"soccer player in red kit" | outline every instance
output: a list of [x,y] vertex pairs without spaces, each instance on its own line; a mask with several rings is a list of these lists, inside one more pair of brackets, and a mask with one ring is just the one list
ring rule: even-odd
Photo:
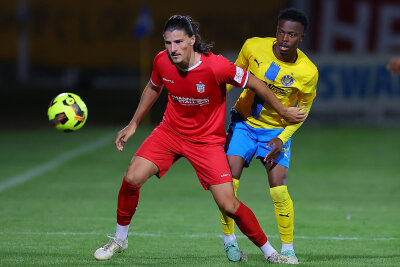
[[166,23],[163,34],[166,49],[155,57],[150,81],[143,91],[139,105],[130,123],[118,133],[115,143],[118,150],[123,152],[123,146],[135,132],[139,123],[159,96],[164,86],[168,92],[168,102],[162,122],[158,125],[140,147],[133,158],[123,179],[118,198],[116,234],[102,247],[96,250],[94,257],[98,260],[109,260],[113,254],[124,251],[128,246],[128,232],[132,217],[138,204],[140,188],[149,178],[155,175],[161,178],[176,160],[185,156],[194,168],[202,186],[211,192],[219,208],[234,219],[240,230],[256,245],[261,249],[267,261],[279,263],[298,263],[276,252],[269,242],[252,211],[235,197],[232,184],[232,176],[223,147],[225,140],[224,122],[226,95],[226,84],[249,88],[255,91],[265,102],[270,104],[281,116],[292,123],[305,120],[305,111],[300,107],[286,108],[261,81],[221,56],[210,53],[211,45],[202,42],[198,30],[198,24],[188,16],[174,15]]

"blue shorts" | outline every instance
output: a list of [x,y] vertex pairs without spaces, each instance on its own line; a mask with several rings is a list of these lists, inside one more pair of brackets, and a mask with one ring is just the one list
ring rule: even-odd
[[[256,128],[252,127],[243,121],[232,119],[228,130],[229,136],[227,141],[226,152],[227,155],[234,155],[242,157],[245,161],[245,167],[248,167],[253,157],[261,159],[261,162],[264,164],[263,160],[271,149],[272,148],[266,148],[266,146],[270,140],[277,137],[284,129],[270,129]],[[289,168],[291,153],[290,145],[291,143],[291,137],[284,145],[281,153],[277,159],[274,162]]]

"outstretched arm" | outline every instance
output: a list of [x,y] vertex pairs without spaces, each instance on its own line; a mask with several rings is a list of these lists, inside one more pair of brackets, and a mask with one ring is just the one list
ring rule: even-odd
[[278,100],[274,94],[263,82],[253,75],[249,73],[249,77],[247,83],[245,87],[250,89],[254,91],[263,101],[267,103],[275,110],[276,110],[278,114],[288,122],[293,123],[298,123],[304,121],[306,117],[307,113],[304,109],[304,106],[296,107],[286,107]]
[[133,117],[129,124],[124,128],[118,132],[115,142],[116,147],[119,151],[123,151],[123,146],[127,141],[135,132],[140,122],[147,113],[158,98],[163,88],[156,86],[149,82],[143,91],[139,104]]

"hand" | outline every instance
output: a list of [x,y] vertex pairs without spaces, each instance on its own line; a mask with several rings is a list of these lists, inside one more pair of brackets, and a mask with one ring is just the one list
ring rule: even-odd
[[279,138],[272,138],[266,146],[266,148],[268,148],[272,146],[272,148],[269,152],[264,159],[264,162],[268,170],[269,169],[274,165],[274,162],[278,157],[282,151],[283,147],[283,143],[281,139]]
[[135,133],[137,126],[135,125],[129,125],[127,126],[118,132],[115,142],[116,148],[121,152],[123,151],[124,147],[125,144],[130,137]]
[[306,119],[307,115],[307,112],[304,105],[303,106],[297,107],[289,107],[287,108],[285,113],[281,115],[287,122],[292,123],[298,123],[302,122]]
[[386,67],[387,67],[387,69],[391,71],[393,76],[394,75],[400,74],[400,57],[396,58],[392,58],[389,62]]

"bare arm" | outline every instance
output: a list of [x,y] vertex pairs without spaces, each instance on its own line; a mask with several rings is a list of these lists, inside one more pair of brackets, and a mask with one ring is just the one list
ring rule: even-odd
[[262,100],[270,105],[273,109],[277,111],[278,114],[288,122],[293,123],[298,123],[304,121],[306,117],[307,113],[304,109],[304,106],[298,107],[287,107],[282,104],[276,97],[273,93],[263,82],[253,75],[249,73],[249,78],[245,87],[250,89],[254,91]]
[[144,89],[138,106],[132,119],[128,125],[120,131],[118,132],[117,137],[115,141],[116,146],[119,151],[123,151],[123,146],[127,141],[135,132],[140,122],[147,113],[158,98],[162,90],[162,87],[156,87],[150,81]]

